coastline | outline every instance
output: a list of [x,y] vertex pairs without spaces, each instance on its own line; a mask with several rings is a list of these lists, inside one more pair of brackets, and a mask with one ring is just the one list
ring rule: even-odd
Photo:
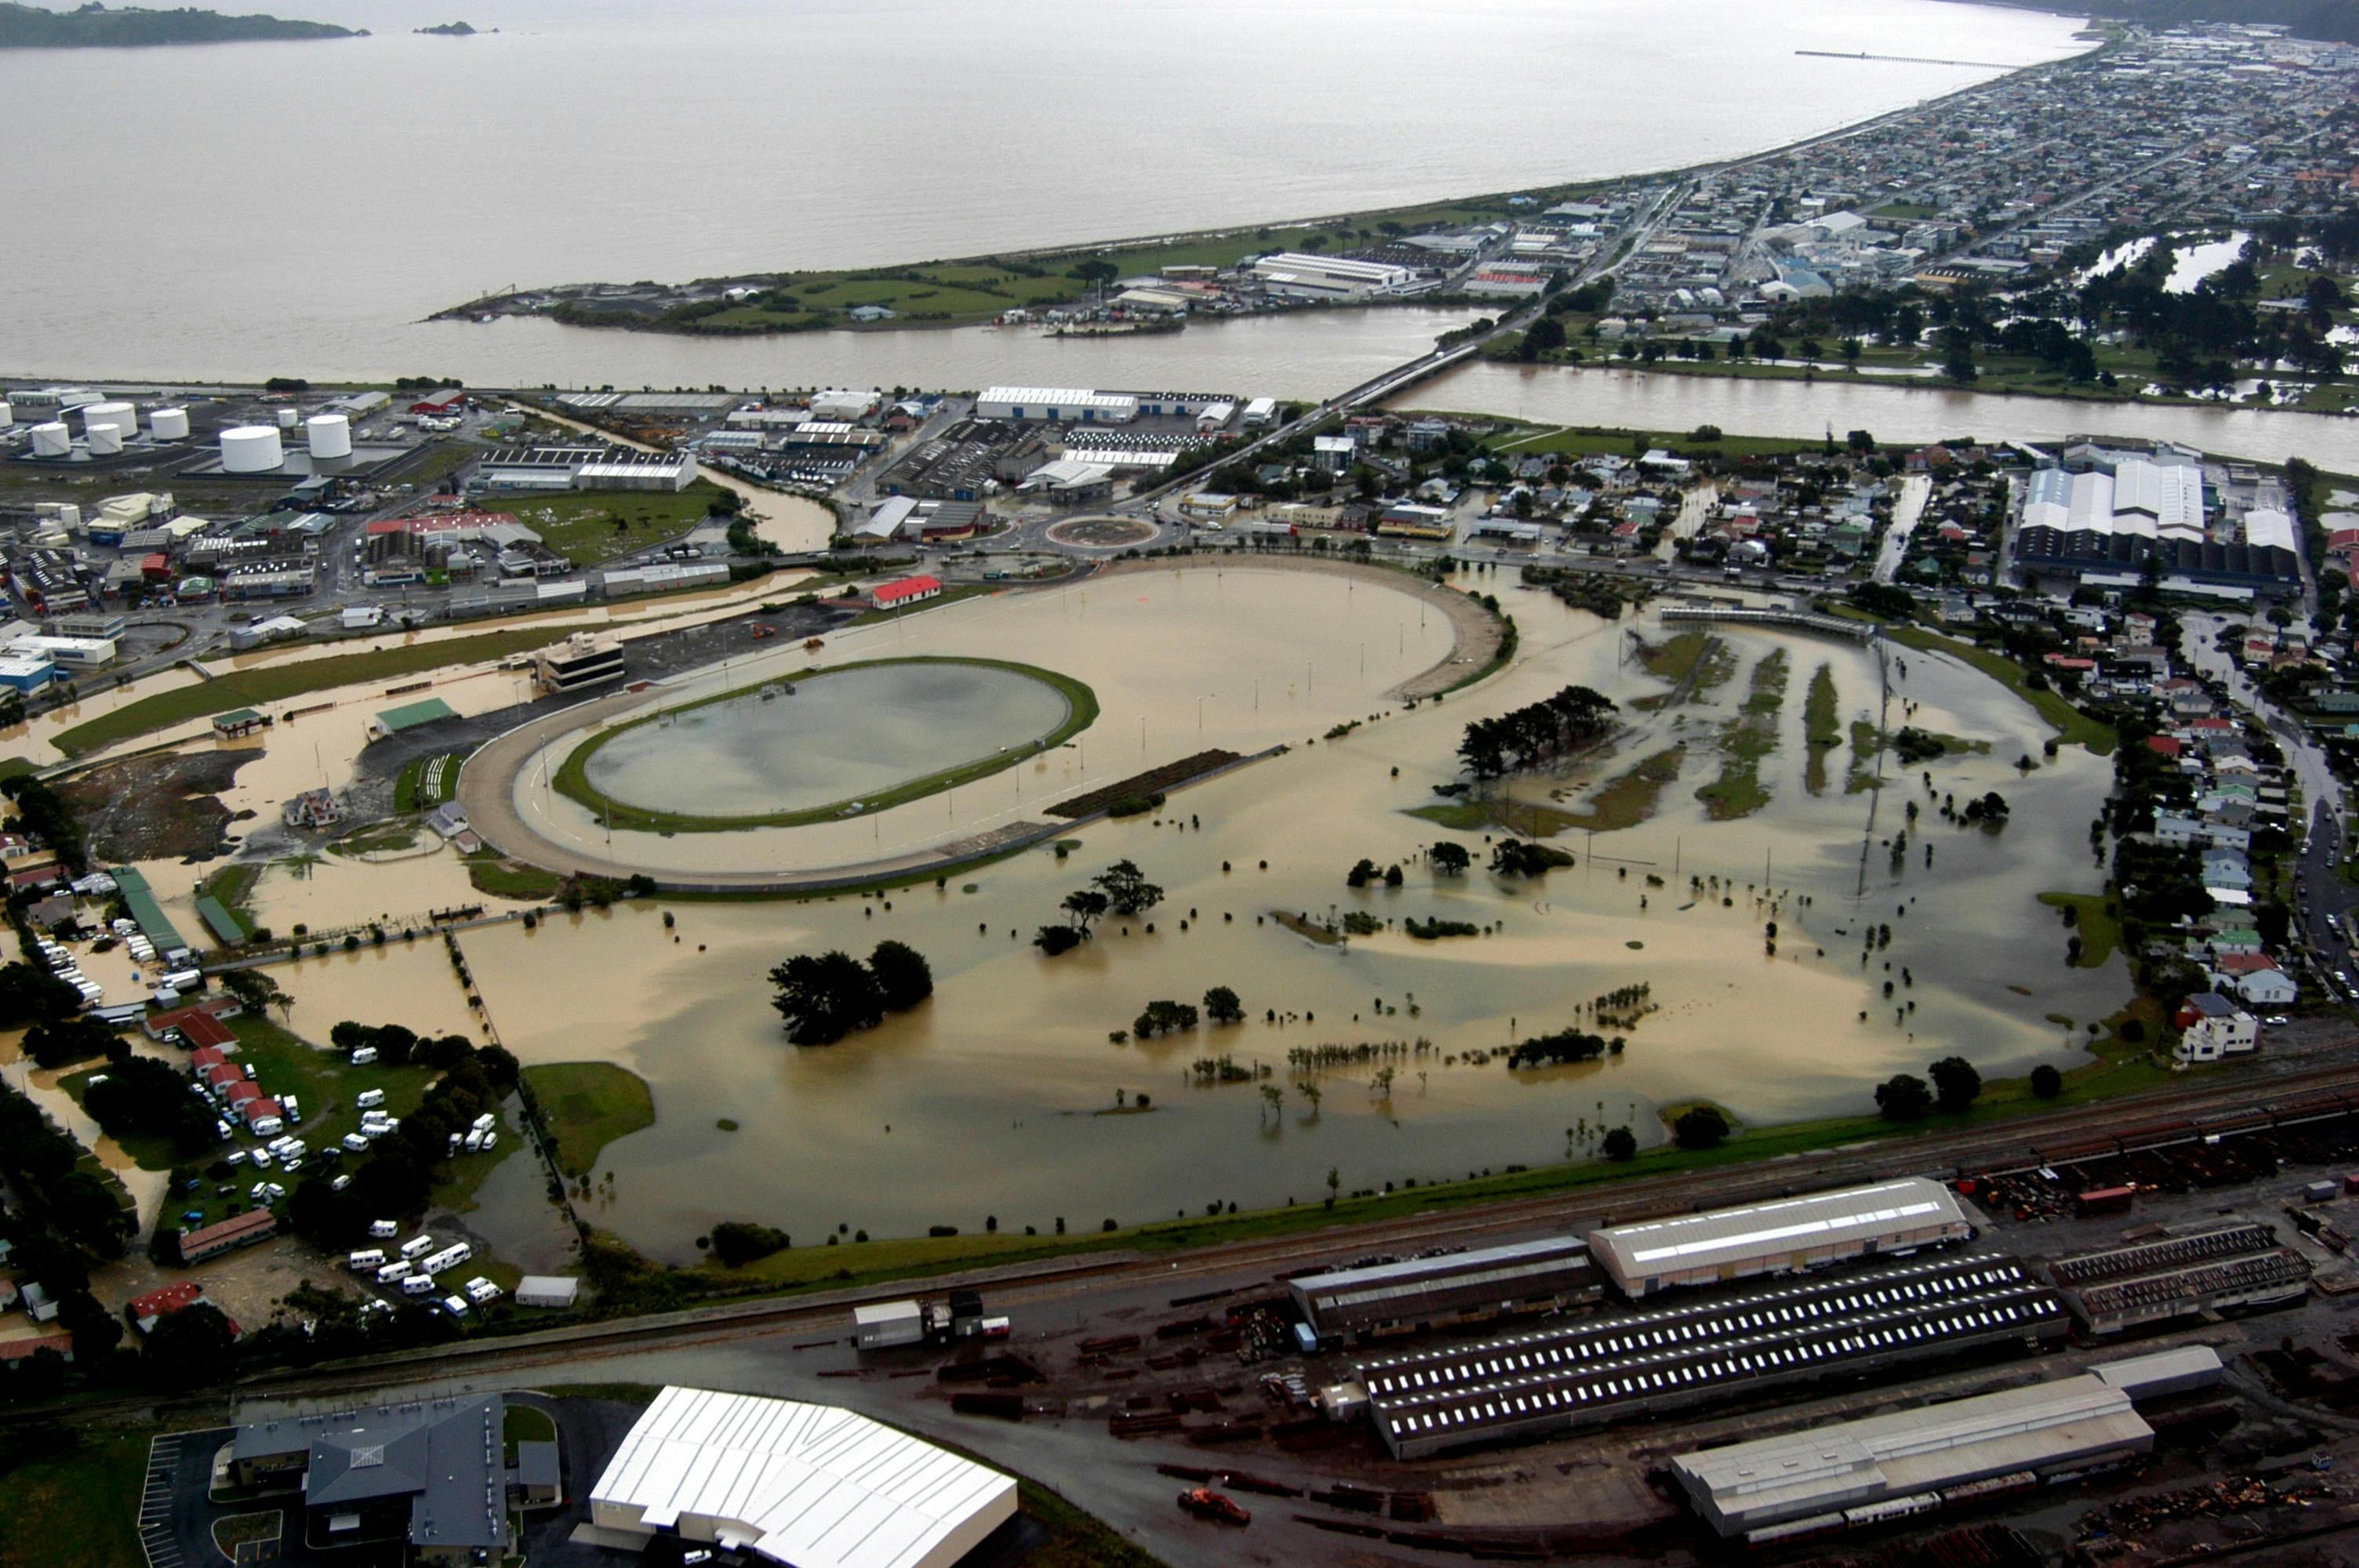
[[[1962,87],[1807,136],[1702,162],[1533,184],[1484,193],[1448,195],[1402,205],[1236,223],[1154,234],[1093,239],[922,261],[886,261],[856,267],[771,270],[694,277],[661,287],[672,290],[725,289],[763,284],[784,288],[793,277],[832,279],[1014,263],[1027,265],[1108,258],[1177,246],[1239,244],[1247,250],[1266,247],[1263,238],[1433,219],[1444,213],[1506,216],[1518,197],[1545,202],[1573,200],[1628,183],[1683,180],[1840,142],[1895,121],[2023,77],[2082,65],[2114,46],[2113,38],[2093,38],[2079,52],[1997,72]],[[669,321],[617,311],[600,320],[571,319],[545,310],[515,310],[514,300],[560,289],[598,290],[614,286],[596,282],[511,290],[452,304],[420,319],[474,323],[515,315],[547,319],[584,330],[652,332],[691,339],[789,338],[814,332],[899,330],[979,326],[996,320],[997,310],[865,322],[833,320],[788,325],[701,327],[694,321]],[[1367,309],[1388,304],[1426,306],[1502,306],[1505,302],[1432,295],[1400,299],[1293,308],[1321,310]],[[2009,4],[2007,8],[2069,16],[2082,14],[2067,6]],[[1990,0],[1948,0],[1952,4],[1979,7]]]

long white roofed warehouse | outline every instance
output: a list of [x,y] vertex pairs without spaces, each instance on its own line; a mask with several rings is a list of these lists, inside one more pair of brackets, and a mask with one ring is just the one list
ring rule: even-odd
[[1603,1294],[1603,1283],[1582,1241],[1569,1236],[1298,1276],[1288,1286],[1305,1318],[1321,1336],[1364,1335],[1433,1327],[1593,1301]]
[[1912,1178],[1591,1231],[1588,1238],[1592,1254],[1627,1297],[1636,1300],[1675,1286],[1713,1284],[1763,1275],[1798,1272],[1847,1259],[1905,1254],[1919,1248],[1970,1239],[1975,1229],[1947,1188],[1935,1181]]
[[1658,1304],[1478,1340],[1361,1361],[1354,1368],[1382,1440],[1397,1458],[1411,1459],[1484,1443],[1524,1439],[1621,1419],[1759,1395],[1772,1389],[1986,1349],[2025,1349],[2065,1337],[2071,1324],[2059,1296],[2012,1258],[1969,1256],[1851,1271],[1837,1277],[1756,1284],[1677,1304]]
[[2066,1470],[2078,1473],[2125,1460],[2152,1447],[2154,1430],[2132,1408],[2132,1398],[2160,1397],[2217,1383],[2223,1372],[2218,1355],[2207,1346],[2194,1346],[2099,1366],[2089,1374],[1680,1455],[1670,1466],[1696,1509],[1723,1536],[1745,1535],[1757,1545],[2030,1487]]

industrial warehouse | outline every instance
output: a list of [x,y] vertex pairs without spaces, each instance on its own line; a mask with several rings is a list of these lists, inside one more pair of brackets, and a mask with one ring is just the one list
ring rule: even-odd
[[738,1551],[792,1568],[950,1568],[1016,1513],[1015,1480],[849,1411],[810,1403],[668,1386],[642,1413],[591,1491],[591,1521],[575,1537],[592,1544],[636,1550],[660,1535]]
[[1321,1336],[1371,1336],[1389,1331],[1424,1330],[1451,1324],[1594,1301],[1602,1294],[1602,1283],[1583,1242],[1566,1237],[1300,1276],[1289,1281],[1289,1290],[1305,1320]]
[[2297,1252],[2280,1245],[2272,1227],[2233,1218],[2175,1232],[2154,1240],[2059,1260],[2048,1270],[2077,1321],[2088,1334],[2102,1336],[2191,1315],[2272,1307],[2300,1299],[2310,1292],[2310,1267]]
[[2223,1372],[2216,1352],[2196,1346],[2102,1365],[2086,1375],[1681,1455],[1670,1467],[1698,1511],[1719,1532],[1761,1545],[1912,1514],[2116,1465],[2152,1448],[2155,1432],[2132,1408],[2133,1399],[2172,1395],[2217,1383]]
[[1921,1247],[1968,1240],[1974,1230],[1946,1187],[1921,1177],[1663,1220],[1602,1228],[1589,1233],[1590,1249],[1622,1292],[1635,1300],[1676,1286],[1719,1283],[1761,1275],[1796,1272],[1848,1259],[1910,1252]]
[[1794,1383],[1996,1346],[2021,1348],[2064,1337],[2070,1323],[2057,1294],[2011,1258],[1963,1258],[1882,1268],[1803,1282],[1756,1286],[1688,1305],[1651,1308],[1358,1363],[1354,1379],[1364,1389],[1381,1439],[1396,1458],[1417,1458],[1482,1443],[1525,1438],[1761,1392]]

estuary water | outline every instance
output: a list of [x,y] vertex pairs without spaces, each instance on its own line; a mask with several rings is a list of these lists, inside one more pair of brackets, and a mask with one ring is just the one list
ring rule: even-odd
[[[459,375],[472,382],[970,384],[983,378],[942,373],[897,333],[869,375],[843,370],[846,346],[821,338],[758,346],[765,374],[744,373],[750,346],[550,330],[544,336],[417,322],[431,310],[513,284],[692,276],[763,267],[875,264],[1285,219],[1715,160],[1823,132],[1991,78],[1987,69],[1797,56],[1806,49],[2027,64],[2072,53],[2071,18],[1927,0],[1817,0],[1806,8],[1722,0],[1271,0],[1173,10],[1052,0],[483,0],[436,9],[408,0],[275,0],[269,10],[371,28],[368,39],[174,49],[0,52],[1,199],[18,239],[57,260],[23,282],[0,329],[0,369],[16,375],[184,377]],[[1288,394],[1348,384],[1352,373],[1304,363]],[[414,35],[456,10],[486,34],[466,39]],[[1305,352],[1357,352],[1320,328],[1305,327]]]

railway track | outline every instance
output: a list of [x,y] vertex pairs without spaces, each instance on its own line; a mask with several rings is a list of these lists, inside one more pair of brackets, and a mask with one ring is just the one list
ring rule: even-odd
[[[1438,1193],[1435,1206],[1419,1214],[1163,1254],[1125,1251],[979,1269],[931,1279],[686,1309],[680,1312],[461,1342],[353,1363],[262,1373],[241,1380],[230,1392],[236,1399],[344,1398],[386,1385],[508,1374],[644,1352],[792,1334],[841,1336],[852,1306],[964,1283],[992,1291],[995,1306],[1041,1305],[1107,1289],[1170,1288],[1177,1296],[1213,1280],[1234,1280],[1241,1291],[1265,1287],[1282,1275],[1349,1255],[1481,1244],[1544,1227],[1587,1227],[1782,1196],[1798,1191],[1930,1172],[2002,1172],[2108,1152],[2125,1152],[2359,1112],[2359,1065],[2338,1065],[2125,1098],[2110,1104],[2029,1114],[1992,1124],[1821,1152],[1477,1204],[1459,1204]],[[55,1407],[46,1413],[78,1422],[138,1415],[218,1414],[222,1395],[177,1402],[134,1397]]]

